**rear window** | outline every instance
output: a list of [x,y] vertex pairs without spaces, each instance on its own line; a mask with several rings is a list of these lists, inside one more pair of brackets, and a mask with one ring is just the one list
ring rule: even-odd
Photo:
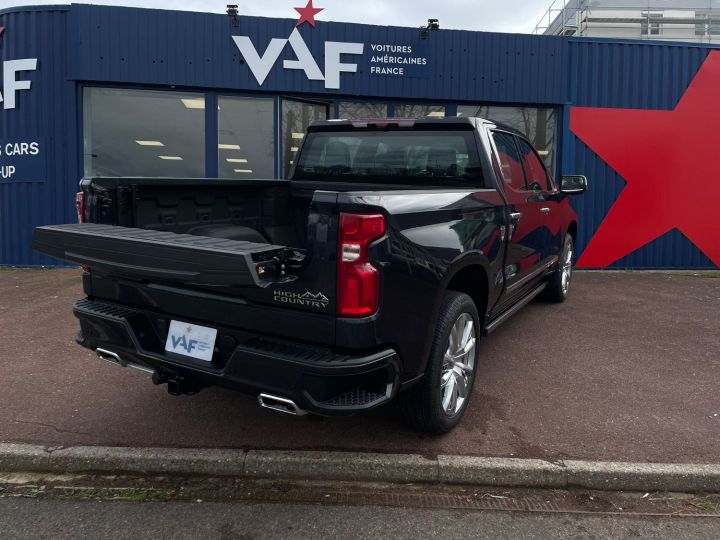
[[426,185],[465,187],[463,186],[484,187],[483,177],[473,131],[412,131],[325,132],[310,132],[300,153],[293,180],[338,181],[428,186]]

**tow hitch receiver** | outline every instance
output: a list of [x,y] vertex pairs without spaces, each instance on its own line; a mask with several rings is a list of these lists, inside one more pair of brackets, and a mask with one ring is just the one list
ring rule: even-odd
[[152,376],[152,380],[155,385],[167,384],[168,393],[175,396],[186,395],[195,395],[203,388],[193,380],[179,376],[166,373],[165,372],[155,371]]

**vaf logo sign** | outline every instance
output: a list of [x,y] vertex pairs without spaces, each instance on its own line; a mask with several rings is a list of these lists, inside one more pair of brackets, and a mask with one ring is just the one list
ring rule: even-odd
[[259,85],[263,84],[288,42],[298,60],[283,60],[283,69],[303,70],[309,80],[324,81],[325,89],[340,89],[340,74],[344,72],[353,73],[357,72],[357,63],[341,63],[341,54],[362,55],[364,47],[362,43],[337,42],[331,41],[325,42],[325,57],[324,74],[321,70],[304,40],[296,28],[307,21],[313,28],[315,24],[314,15],[323,9],[314,8],[310,0],[305,8],[295,8],[300,14],[300,18],[288,39],[272,38],[264,53],[260,55],[248,36],[232,36],[235,43],[257,81]]
[[180,336],[171,336],[172,343],[172,347],[175,348],[181,347],[187,351],[187,353],[191,353],[193,349],[197,348],[197,340],[191,339],[188,340],[185,335]]
[[[3,79],[2,90],[0,93],[0,100],[3,104],[4,109],[12,109],[16,108],[16,93],[20,90],[30,90],[31,86],[31,81],[27,80],[17,80],[18,72],[27,71],[33,71],[37,69],[37,58],[26,58],[28,59],[10,60],[2,62],[2,67]],[[0,37],[4,32],[6,27],[0,27]]]
[[211,361],[214,350],[214,345],[217,335],[217,330],[215,329],[173,320],[170,325],[166,342],[165,349],[167,351],[184,355],[207,361]]

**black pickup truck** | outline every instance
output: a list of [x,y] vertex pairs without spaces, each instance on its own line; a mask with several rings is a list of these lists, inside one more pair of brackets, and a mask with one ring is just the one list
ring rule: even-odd
[[109,178],[84,178],[77,201],[80,223],[36,228],[32,247],[47,254],[82,265],[85,297],[73,307],[81,325],[76,340],[105,360],[151,373],[154,384],[166,384],[172,394],[192,394],[207,386],[218,385],[257,395],[261,406],[294,414],[342,415],[368,410],[398,398],[401,410],[414,427],[430,433],[445,433],[458,424],[470,399],[478,365],[478,341],[541,292],[554,301],[564,301],[570,284],[577,219],[567,195],[585,192],[587,182],[583,176],[564,176],[556,186],[535,150],[520,133],[478,118],[396,119],[316,122],[310,126],[288,180],[240,180]]

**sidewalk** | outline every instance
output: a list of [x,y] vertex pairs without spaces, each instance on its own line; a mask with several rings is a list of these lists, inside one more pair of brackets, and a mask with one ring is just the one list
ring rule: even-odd
[[462,424],[451,434],[438,438],[419,436],[402,425],[386,410],[350,418],[291,417],[258,408],[254,398],[219,389],[207,389],[193,397],[171,397],[139,372],[119,369],[103,362],[72,342],[77,326],[71,311],[72,301],[82,296],[78,270],[0,270],[0,441],[36,443],[45,446],[108,446],[331,450],[420,454],[424,456],[452,455],[669,463],[720,463],[720,316],[720,279],[716,277],[652,273],[577,273],[570,301],[562,305],[533,302],[481,344],[482,356],[473,402]]

